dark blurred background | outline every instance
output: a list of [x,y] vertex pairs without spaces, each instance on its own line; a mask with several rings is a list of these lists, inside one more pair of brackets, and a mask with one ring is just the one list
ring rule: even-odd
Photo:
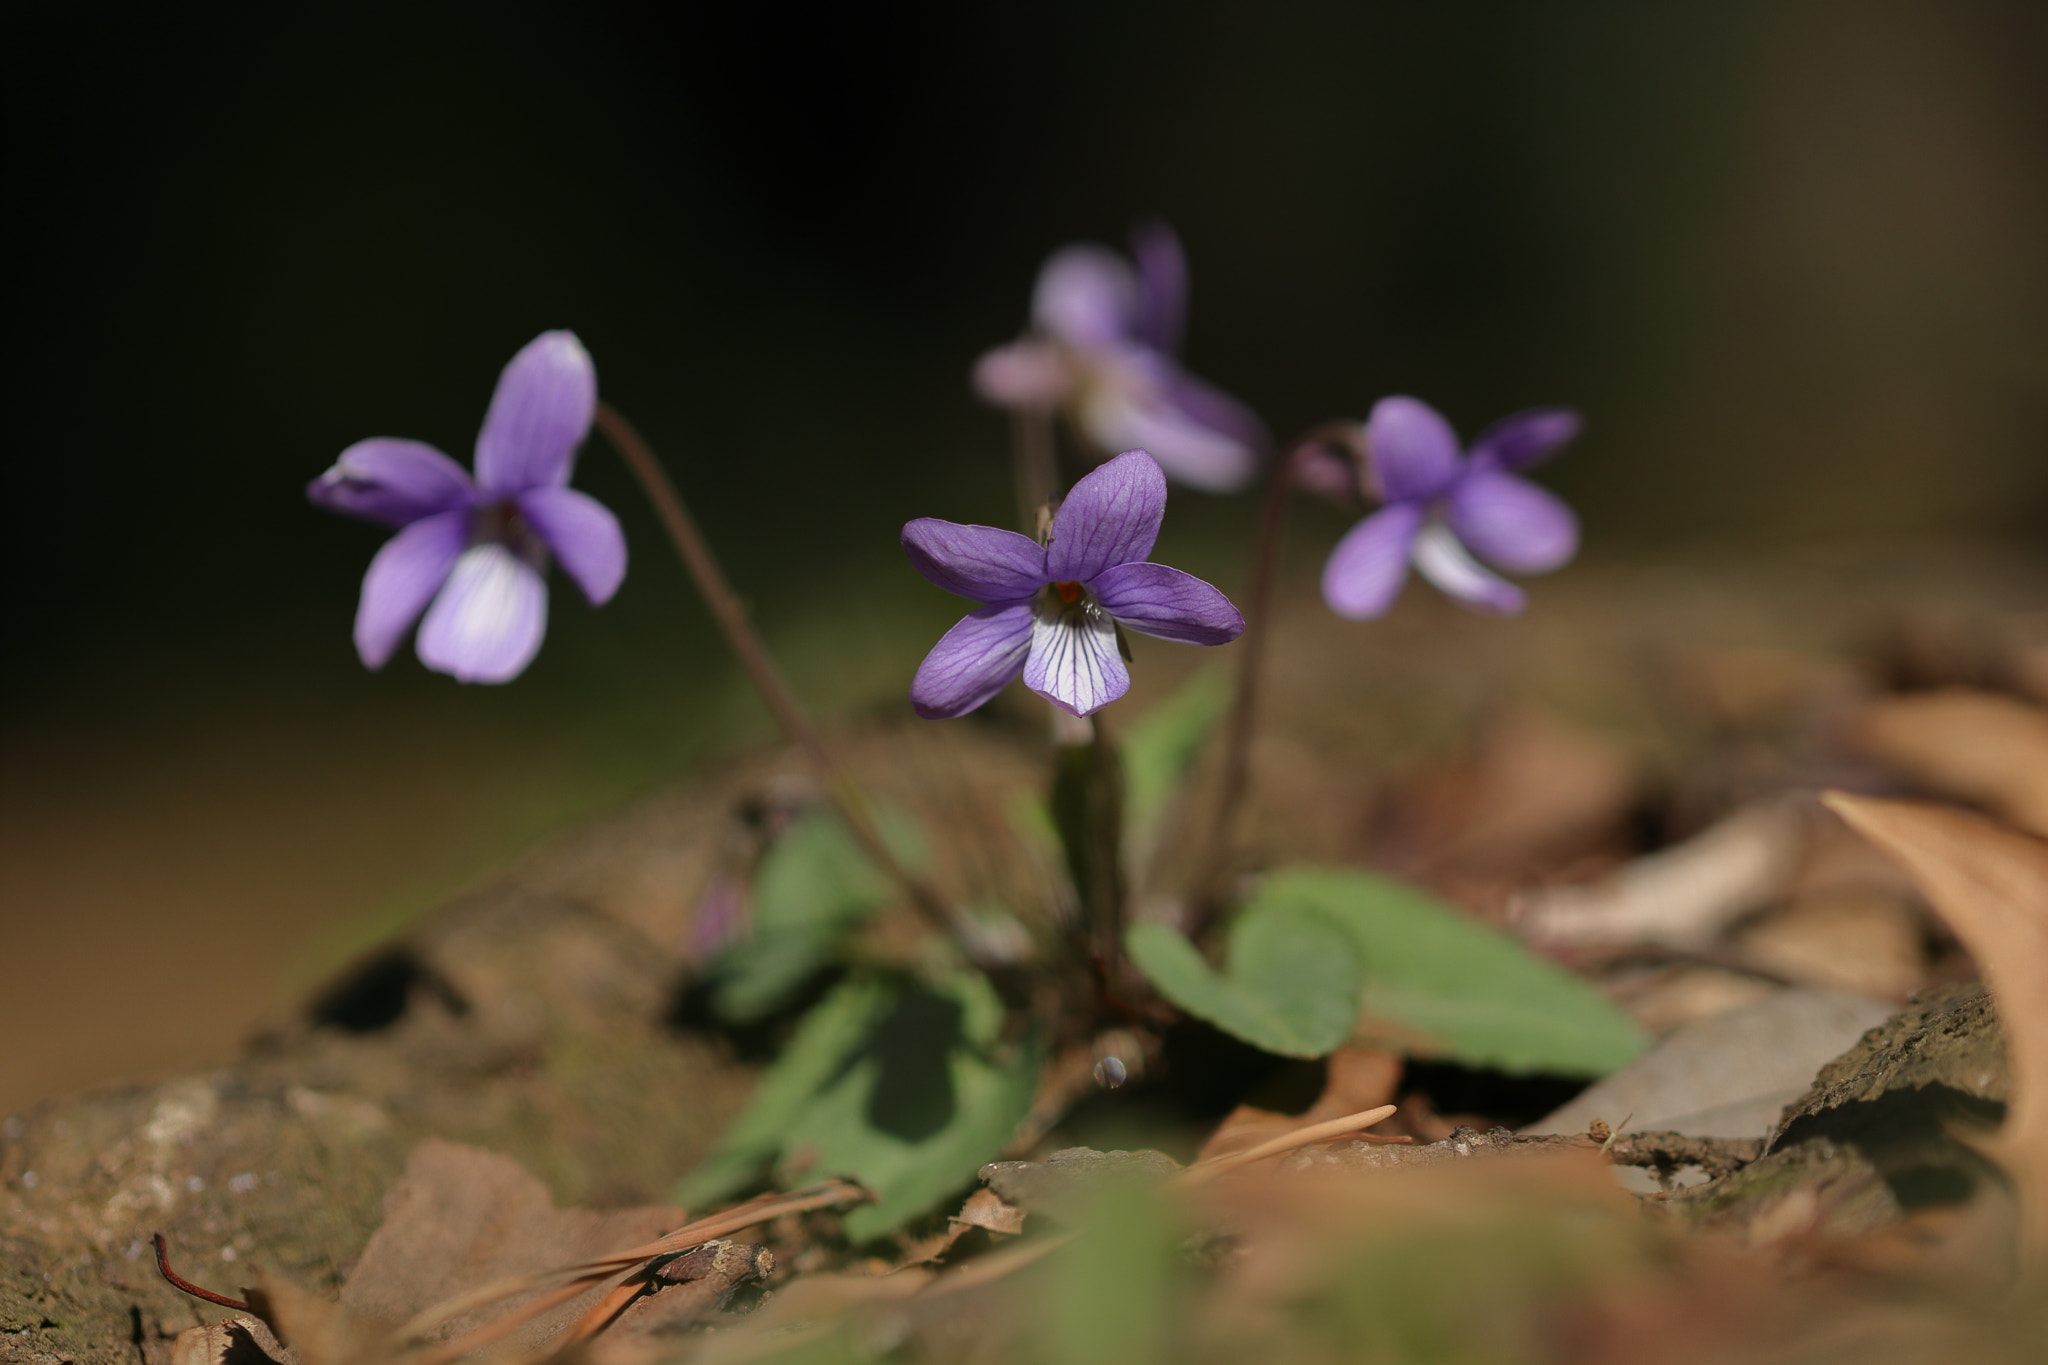
[[[660,446],[768,628],[825,710],[892,705],[950,607],[902,569],[894,533],[912,515],[1007,521],[1006,425],[966,388],[974,355],[1017,332],[1038,262],[1069,239],[1121,240],[1134,217],[1163,214],[1181,231],[1195,272],[1189,363],[1288,432],[1403,390],[1429,397],[1468,432],[1514,407],[1567,401],[1590,414],[1589,436],[1545,477],[1582,509],[1591,559],[1846,540],[2040,540],[2048,528],[2048,11],[2027,1],[1199,5],[374,5],[229,13],[62,5],[12,15],[6,87],[11,167],[9,665],[0,676],[0,935],[9,969],[0,1109],[110,1073],[223,1053],[242,1024],[344,953],[534,837],[766,729],[609,453],[593,444],[576,481],[623,513],[636,559],[619,599],[593,614],[557,579],[548,645],[514,687],[464,689],[401,658],[370,676],[348,644],[357,585],[380,532],[308,509],[300,490],[348,442],[373,433],[427,438],[464,461],[499,366],[540,329],[573,326],[597,357],[601,386]],[[1168,530],[1180,561],[1235,583],[1252,502],[1178,494]],[[1304,555],[1342,521],[1306,512]]]

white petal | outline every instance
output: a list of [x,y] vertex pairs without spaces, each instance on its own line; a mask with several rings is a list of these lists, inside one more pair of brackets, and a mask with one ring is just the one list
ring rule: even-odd
[[1526,600],[1521,590],[1479,564],[1444,523],[1432,520],[1417,534],[1411,552],[1411,559],[1418,572],[1446,593],[1477,608],[1501,614],[1514,614],[1522,610]]
[[517,676],[535,656],[545,631],[547,611],[546,584],[537,568],[502,543],[488,542],[472,546],[461,555],[418,630],[417,651],[423,664],[467,682],[505,682]]
[[1023,676],[1027,687],[1075,715],[1086,716],[1120,698],[1129,688],[1129,675],[1120,653],[1113,623],[1105,614],[1064,613],[1054,619],[1038,618],[1033,623],[1030,650]]

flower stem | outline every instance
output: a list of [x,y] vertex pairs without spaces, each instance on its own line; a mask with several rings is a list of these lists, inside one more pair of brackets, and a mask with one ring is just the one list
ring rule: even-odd
[[1038,537],[1041,516],[1058,488],[1055,433],[1052,410],[1042,407],[1022,406],[1014,410],[1012,428],[1013,461],[1022,532],[1028,536]]
[[1249,757],[1256,716],[1261,668],[1270,637],[1270,619],[1288,502],[1299,460],[1317,447],[1336,446],[1363,463],[1359,426],[1356,422],[1333,421],[1310,429],[1289,446],[1273,468],[1261,514],[1244,611],[1246,622],[1235,696],[1225,724],[1222,772],[1215,810],[1206,845],[1209,863],[1195,885],[1205,898],[1228,869],[1232,855],[1235,820],[1250,785]]
[[853,834],[876,865],[902,888],[916,909],[938,929],[953,935],[953,912],[936,891],[902,865],[881,837],[864,794],[843,772],[772,659],[682,499],[657,457],[629,421],[609,404],[599,403],[595,421],[640,483],[724,636],[785,737],[802,751]]

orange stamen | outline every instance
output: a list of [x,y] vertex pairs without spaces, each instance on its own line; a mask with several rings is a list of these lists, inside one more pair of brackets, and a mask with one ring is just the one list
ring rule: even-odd
[[1071,605],[1078,601],[1083,591],[1082,586],[1077,580],[1055,581],[1052,585],[1063,603]]

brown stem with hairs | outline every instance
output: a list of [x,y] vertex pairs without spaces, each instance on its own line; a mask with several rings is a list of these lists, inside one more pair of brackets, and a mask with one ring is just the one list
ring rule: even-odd
[[803,753],[853,834],[876,865],[901,887],[917,911],[935,927],[951,935],[954,928],[952,910],[933,888],[905,868],[882,839],[866,798],[841,769],[752,626],[746,606],[736,594],[662,464],[631,423],[612,406],[600,402],[595,420],[640,484],[719,627],[779,728]]
[[1353,457],[1363,471],[1362,431],[1356,422],[1331,421],[1312,428],[1288,446],[1273,468],[1263,505],[1244,608],[1246,627],[1242,640],[1236,691],[1225,725],[1219,791],[1206,845],[1209,861],[1196,883],[1198,903],[1213,902],[1232,858],[1235,819],[1250,786],[1249,757],[1256,716],[1262,663],[1270,638],[1270,620],[1289,495],[1293,487],[1297,461],[1316,446],[1337,447]]
[[1048,504],[1058,490],[1058,477],[1055,430],[1052,411],[1044,407],[1022,406],[1014,411],[1012,419],[1012,451],[1021,527],[1024,534],[1035,537],[1040,534],[1040,520]]

